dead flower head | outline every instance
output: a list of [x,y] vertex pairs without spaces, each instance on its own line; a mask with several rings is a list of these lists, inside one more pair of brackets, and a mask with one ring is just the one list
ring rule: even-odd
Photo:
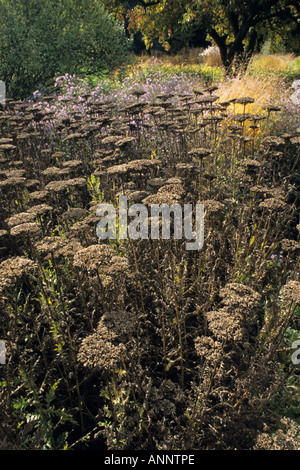
[[34,261],[23,256],[19,256],[15,257],[9,258],[0,264],[0,292],[14,285],[23,278],[36,271],[38,267]]
[[78,361],[85,367],[92,370],[101,371],[105,373],[115,369],[121,361],[122,356],[125,352],[125,347],[123,343],[115,344],[113,343],[116,338],[116,334],[108,330],[108,328],[100,320],[96,332],[88,336],[82,340],[77,357]]
[[129,267],[128,260],[121,256],[116,255],[115,250],[111,246],[104,244],[99,244],[95,245],[92,245],[77,252],[74,257],[73,266],[79,269],[87,271],[90,274],[98,273],[114,277],[125,274]]
[[294,302],[297,304],[300,304],[300,282],[292,280],[291,280],[283,287],[282,292],[283,295],[286,300]]

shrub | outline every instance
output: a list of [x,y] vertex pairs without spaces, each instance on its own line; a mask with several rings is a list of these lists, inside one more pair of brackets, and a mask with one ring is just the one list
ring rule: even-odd
[[272,80],[273,77],[279,77],[283,79],[286,83],[290,84],[299,77],[300,69],[300,61],[298,57],[291,53],[287,54],[276,54],[262,55],[264,54],[255,55],[250,62],[247,70],[247,74],[251,75],[255,78],[260,77],[265,77]]
[[55,74],[72,73],[81,73],[90,74],[111,69],[124,61],[129,45],[129,41],[126,37],[123,27],[116,22],[111,15],[105,12],[96,0],[60,1],[50,0],[46,2],[39,0],[28,0],[22,1],[0,0],[0,27],[1,33],[0,56],[0,78],[6,83],[8,96],[19,99],[25,98],[40,84],[46,84]]
[[206,64],[210,66],[222,66],[222,62],[220,54],[219,48],[215,46],[211,46],[207,48],[200,55],[201,60]]

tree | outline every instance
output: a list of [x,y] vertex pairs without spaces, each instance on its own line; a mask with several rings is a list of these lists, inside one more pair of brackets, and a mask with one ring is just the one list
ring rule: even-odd
[[[132,32],[140,30],[143,34],[145,42],[148,48],[152,45],[154,39],[158,38],[165,48],[169,48],[170,39],[179,28],[189,28],[193,25],[200,24],[205,28],[209,36],[219,48],[223,64],[229,72],[232,68],[232,64],[236,61],[242,62],[249,59],[255,48],[257,37],[257,29],[267,22],[275,18],[282,23],[289,21],[296,24],[299,16],[299,9],[298,2],[291,0],[141,0],[136,2],[135,6],[129,13],[129,27]],[[126,2],[121,0],[111,0],[110,7],[121,13],[125,6]]]
[[111,14],[107,13],[97,0],[0,0],[0,79],[5,82],[8,96],[16,98],[24,98],[33,91],[39,84],[43,84],[57,74],[83,74],[87,75],[101,72],[120,64],[125,60],[130,43],[125,34],[124,28]]

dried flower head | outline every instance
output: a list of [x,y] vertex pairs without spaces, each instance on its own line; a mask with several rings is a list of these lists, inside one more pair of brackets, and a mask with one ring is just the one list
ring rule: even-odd
[[135,311],[119,310],[113,310],[111,311],[106,311],[103,315],[101,319],[104,325],[118,337],[121,342],[125,342],[134,336],[137,330],[137,315]]
[[216,341],[211,337],[205,336],[201,336],[196,338],[194,342],[195,344],[195,349],[197,354],[206,364],[213,365],[220,362],[222,358],[222,342]]
[[282,292],[283,295],[287,301],[291,301],[300,304],[300,282],[291,280],[283,287]]
[[111,275],[120,275],[125,274],[129,266],[128,261],[126,258],[116,255],[115,251],[110,245],[102,244],[98,244],[96,245],[92,245],[77,252],[74,258],[73,264],[75,268],[83,269],[90,273],[97,271],[100,273]]
[[222,300],[222,304],[228,308],[232,308],[240,310],[244,315],[248,315],[258,310],[261,300],[261,294],[256,291],[250,287],[242,284],[234,283],[228,283],[225,287],[220,290],[219,294]]
[[84,178],[79,177],[77,178],[70,179],[64,180],[52,181],[45,186],[45,190],[51,192],[58,193],[63,192],[71,188],[81,188],[86,187],[86,179]]
[[214,200],[205,200],[200,203],[204,205],[204,209],[207,216],[214,214],[222,214],[222,212],[225,206],[224,205],[222,202]]
[[43,190],[37,190],[39,191],[34,191],[29,194],[29,199],[34,203],[41,203],[46,202],[49,196],[49,194],[47,191]]
[[12,228],[13,227],[21,224],[30,222],[34,222],[35,216],[33,213],[27,212],[23,212],[16,214],[6,219],[5,222],[7,224],[8,228]]
[[247,331],[243,325],[241,319],[241,315],[237,312],[228,311],[225,307],[218,310],[205,313],[205,316],[207,323],[208,330],[218,342],[232,342],[238,344],[248,341],[248,336]]
[[38,267],[36,263],[32,260],[22,256],[12,257],[0,263],[0,291],[4,292],[3,291],[8,288],[13,286],[25,276],[25,277],[37,271]]
[[50,212],[53,211],[53,207],[47,204],[43,203],[43,204],[34,205],[27,210],[27,213],[35,215],[34,216],[34,217],[41,216],[45,215],[45,214]]
[[124,344],[120,343],[115,344],[114,342],[117,336],[114,332],[110,331],[103,323],[103,321],[100,321],[94,334],[88,336],[82,340],[77,357],[78,361],[85,367],[92,370],[96,370],[105,373],[110,372],[118,367],[126,350]]
[[282,251],[284,254],[287,253],[294,257],[296,260],[300,253],[300,242],[296,241],[297,240],[284,239],[281,241],[281,245]]
[[24,186],[26,182],[26,178],[24,177],[10,177],[2,181],[0,181],[0,191],[4,192],[20,187],[24,187]]
[[43,255],[54,254],[60,249],[65,247],[68,243],[68,240],[60,236],[47,236],[49,237],[45,237],[39,241],[34,245],[37,251]]
[[288,207],[288,205],[283,201],[279,199],[275,198],[270,198],[263,201],[259,204],[259,208],[262,209],[263,209],[269,212],[281,212],[287,209]]
[[300,432],[298,423],[290,418],[285,417],[281,419],[279,429],[275,433],[271,434],[265,432],[259,433],[253,450],[275,451],[273,450],[289,450],[291,451],[300,450]]
[[39,224],[35,222],[29,222],[27,223],[23,223],[12,227],[10,231],[10,235],[13,237],[24,238],[36,238],[38,237],[43,233]]
[[89,211],[86,209],[80,208],[74,207],[76,208],[70,208],[61,215],[62,219],[68,221],[75,221],[81,220],[88,216],[89,215]]

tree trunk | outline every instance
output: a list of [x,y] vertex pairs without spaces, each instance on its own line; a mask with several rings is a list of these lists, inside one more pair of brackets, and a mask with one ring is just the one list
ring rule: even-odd
[[222,62],[222,64],[226,67],[228,52],[226,42],[227,37],[222,37],[213,29],[211,29],[209,33],[217,45],[219,49]]
[[243,46],[235,50],[233,50],[232,54],[227,56],[227,62],[225,65],[226,71],[226,75],[231,76],[235,76],[238,74],[242,74],[246,73],[249,64],[254,52],[257,39],[257,31],[252,27],[249,31],[249,42],[246,50]]
[[[234,41],[230,46],[227,54],[225,64],[223,61],[223,64],[226,70],[226,74],[230,76],[232,75],[234,76],[240,73],[245,73],[254,50],[257,38],[257,34],[255,30],[252,25],[253,19],[253,14],[251,14],[247,17],[245,17],[240,27],[236,32]],[[246,52],[244,47],[243,42],[249,33],[249,42]]]

